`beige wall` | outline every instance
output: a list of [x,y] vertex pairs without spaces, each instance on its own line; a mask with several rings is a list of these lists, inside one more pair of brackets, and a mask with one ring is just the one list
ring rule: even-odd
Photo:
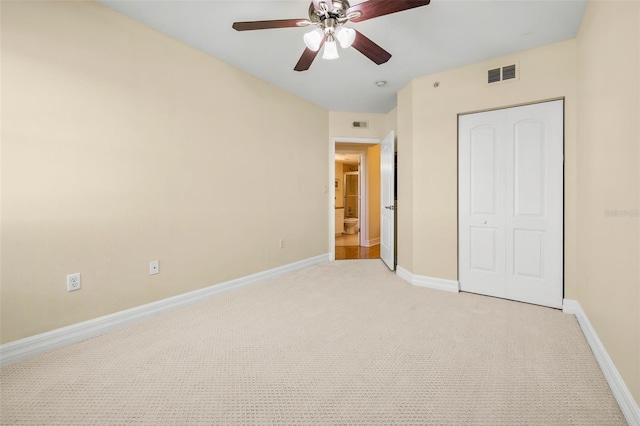
[[[565,230],[567,267],[565,273],[567,297],[575,295],[575,225],[576,90],[575,85],[576,62],[575,39],[415,79],[412,84],[400,92],[398,109],[399,213],[399,265],[418,275],[453,280],[457,280],[457,114],[565,97],[565,178],[569,189],[565,195]],[[486,82],[486,73],[489,68],[519,62],[520,80],[488,86]],[[407,247],[406,236],[410,232],[413,236],[411,259]],[[413,204],[410,212],[404,211],[409,196]],[[412,132],[412,142],[407,142],[403,133]],[[409,150],[411,158],[407,159],[403,153]],[[403,170],[410,160],[409,171]]]
[[397,121],[397,140],[396,144],[397,158],[397,202],[396,211],[397,233],[396,232],[398,266],[413,272],[414,235],[413,222],[414,213],[413,208],[413,168],[414,160],[413,156],[414,148],[414,110],[413,103],[414,83],[411,82],[398,92]]
[[[327,236],[329,199],[322,189],[328,182],[328,112],[93,2],[2,2],[2,211],[1,342],[7,342],[328,252]],[[81,272],[83,289],[66,293],[65,274]],[[160,260],[160,275],[148,276],[149,260]],[[286,239],[285,249],[277,248],[280,238]],[[304,162],[280,159],[305,158]]]
[[393,131],[397,132],[397,107],[386,114],[385,119],[385,135],[387,134],[391,131]]
[[355,163],[344,163],[343,166],[343,173],[353,172],[357,172],[359,169],[359,164]]
[[[578,161],[578,298],[608,352],[636,400],[640,405],[640,273],[638,269],[640,262],[640,219],[637,212],[640,207],[640,123],[640,32],[640,3],[636,2],[590,2],[580,28],[577,40],[578,62],[578,136],[579,140]],[[622,216],[611,216],[614,211],[620,211]]]

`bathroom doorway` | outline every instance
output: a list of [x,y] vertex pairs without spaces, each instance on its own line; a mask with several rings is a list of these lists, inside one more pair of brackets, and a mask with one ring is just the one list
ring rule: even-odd
[[360,202],[361,198],[360,193],[360,175],[359,171],[344,172],[344,230],[345,234],[350,235],[359,234],[360,232],[359,224],[360,216]]
[[377,140],[367,140],[362,142],[355,143],[349,142],[334,142],[334,150],[333,174],[335,179],[333,187],[335,231],[332,240],[332,249],[335,260],[348,259],[374,259],[380,257],[380,147]]
[[361,231],[363,218],[361,216],[361,198],[360,166],[364,159],[364,154],[346,153],[338,152],[336,155],[336,184],[335,207],[336,211],[335,244],[336,247],[357,247],[361,245],[361,238],[363,234]]

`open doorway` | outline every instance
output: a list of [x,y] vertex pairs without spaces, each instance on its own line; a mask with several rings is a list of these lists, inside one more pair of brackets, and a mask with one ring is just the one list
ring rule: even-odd
[[380,146],[378,140],[363,140],[357,143],[352,140],[344,141],[334,141],[333,166],[334,185],[332,185],[334,200],[334,228],[335,232],[332,239],[332,250],[335,260],[350,259],[376,259],[380,257]]

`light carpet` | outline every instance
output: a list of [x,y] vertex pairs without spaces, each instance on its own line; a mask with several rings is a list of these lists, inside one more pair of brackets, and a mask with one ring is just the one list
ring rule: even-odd
[[75,425],[298,424],[564,425],[621,425],[626,423],[574,317],[553,309],[465,293],[456,294],[414,287],[395,276],[378,259],[325,263],[242,289],[66,347],[1,368],[1,424]]

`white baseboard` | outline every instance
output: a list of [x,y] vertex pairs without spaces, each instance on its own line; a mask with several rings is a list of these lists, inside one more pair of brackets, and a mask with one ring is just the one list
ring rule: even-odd
[[401,278],[415,286],[428,288],[445,291],[457,293],[459,292],[459,282],[456,280],[451,280],[429,277],[425,276],[415,275],[398,265],[396,269],[396,274]]
[[198,302],[226,292],[253,284],[330,260],[331,253],[321,255],[285,265],[190,292],[93,319],[26,338],[0,345],[0,365],[5,365],[73,343],[81,341],[147,318]]
[[563,299],[563,312],[569,314],[574,314],[589,345],[600,367],[625,418],[629,425],[640,425],[640,409],[622,378],[589,320],[585,312],[577,300]]
[[380,244],[380,238],[373,238],[375,239],[365,240],[364,245],[366,247],[371,247]]

